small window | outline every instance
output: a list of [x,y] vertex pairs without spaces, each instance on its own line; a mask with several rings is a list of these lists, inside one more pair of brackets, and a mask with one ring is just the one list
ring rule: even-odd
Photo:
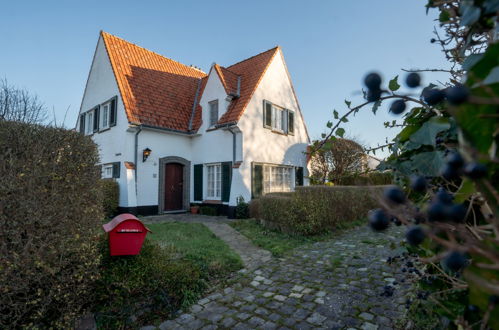
[[264,127],[281,133],[290,134],[294,134],[294,112],[275,105],[267,101],[264,101]]
[[100,130],[102,130],[106,129],[110,127],[111,104],[111,103],[112,102],[107,102],[102,105],[100,109]]
[[102,178],[113,178],[113,168],[114,168],[113,164],[106,164],[102,166]]
[[211,165],[207,165],[207,194],[206,198],[213,200],[221,200],[221,185],[222,181],[221,168],[221,164],[213,164]]
[[94,120],[94,110],[90,110],[92,111],[88,111],[85,116],[86,123],[85,124],[85,133],[86,135],[90,135],[93,134]]
[[210,119],[209,124],[210,122],[210,127],[212,127],[216,125],[218,121],[218,100],[214,100],[214,101],[209,102],[210,114]]

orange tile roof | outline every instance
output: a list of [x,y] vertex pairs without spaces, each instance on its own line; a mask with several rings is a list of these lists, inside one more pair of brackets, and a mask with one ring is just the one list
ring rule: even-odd
[[[196,131],[201,126],[202,110],[198,103],[193,113],[193,106],[197,93],[197,103],[201,98],[207,79],[207,74],[197,69],[180,63],[138,46],[105,32],[101,33],[123,101],[128,119],[130,123],[166,128],[185,132]],[[225,68],[215,63],[214,68],[219,76],[227,94],[237,94],[238,80],[240,85],[240,96],[233,99],[225,114],[219,119],[219,124],[226,124],[238,121],[272,60],[280,48],[276,47]]]

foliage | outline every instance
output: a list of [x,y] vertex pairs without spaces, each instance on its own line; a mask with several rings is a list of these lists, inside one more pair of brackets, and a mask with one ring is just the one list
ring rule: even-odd
[[377,199],[383,187],[339,186],[311,186],[309,187],[297,187],[296,192],[286,196],[271,194],[260,197],[258,213],[266,226],[288,233],[308,235],[315,235],[327,233],[328,231],[340,229],[350,226],[366,214],[368,210],[377,205]]
[[134,256],[109,256],[107,237],[101,239],[100,250],[102,255],[101,276],[95,287],[97,304],[95,308],[96,320],[99,328],[131,328],[132,324],[145,324],[153,322],[155,318],[166,318],[182,306],[192,303],[206,287],[206,283],[201,279],[200,270],[192,263],[177,257],[174,249],[162,249],[158,244],[147,238],[144,242],[140,255]]
[[249,218],[249,204],[245,202],[243,196],[239,196],[236,200],[236,204],[235,215],[236,219],[245,219]]
[[[320,149],[312,155],[310,162],[311,174],[311,180],[318,184],[323,184],[328,180],[334,182],[340,177],[351,173],[363,171],[362,167],[363,157],[365,157],[363,148],[356,142],[352,140],[340,138],[334,138],[324,143]],[[313,145],[317,145],[320,141],[315,141]]]
[[113,179],[103,179],[100,181],[102,192],[102,203],[105,216],[109,218],[117,214],[119,203],[119,184]]
[[[348,104],[348,110],[334,125],[328,121],[329,134],[324,134],[324,140],[318,144],[316,150],[326,144],[339,131],[343,119],[371,104],[374,114],[388,99],[394,99],[414,106],[404,115],[402,122],[385,123],[385,127],[403,127],[400,132],[391,143],[372,149],[389,148],[391,156],[377,168],[393,170],[396,182],[408,192],[411,202],[398,201],[394,198],[398,192],[392,187],[382,205],[385,210],[396,215],[400,222],[406,225],[418,224],[428,238],[423,254],[425,262],[446,265],[452,255],[453,266],[439,268],[439,273],[447,278],[452,290],[465,289],[466,302],[476,307],[476,313],[481,320],[477,323],[461,308],[459,313],[452,317],[451,324],[455,327],[469,327],[472,323],[481,328],[499,328],[499,259],[498,228],[499,224],[498,161],[499,130],[497,109],[499,104],[499,48],[497,29],[499,25],[499,8],[497,0],[475,0],[451,1],[429,0],[427,8],[437,8],[440,12],[440,23],[446,35],[442,37],[436,32],[437,39],[432,40],[440,45],[452,66],[451,70],[427,70],[450,72],[450,81],[440,86],[430,84],[420,89],[417,95],[396,93],[399,87],[396,76],[385,90],[378,74],[371,74],[366,77],[365,83],[368,90],[365,94],[366,102],[354,107]],[[405,81],[410,88],[417,88],[420,80],[416,73],[417,80]],[[417,176],[417,181],[427,184],[409,185],[409,176]],[[385,221],[382,211],[375,213],[380,216],[374,220]],[[392,108],[402,113],[406,107],[396,108]]]
[[206,280],[221,279],[232,272],[242,268],[243,264],[239,256],[217,237],[203,224],[176,222],[169,222],[165,223],[147,224],[148,228],[154,232],[148,236],[152,240],[158,242],[163,248],[175,250],[179,257],[193,263],[200,271],[200,277]]
[[210,206],[201,206],[199,210],[200,212],[200,214],[204,215],[213,216],[217,216],[218,214],[217,208]]
[[359,173],[354,173],[342,176],[337,179],[337,185],[348,186],[353,185],[357,186],[380,185],[388,185],[393,183],[393,175],[389,172],[383,172],[371,171],[373,172]]
[[47,111],[44,105],[39,101],[37,96],[24,89],[17,88],[9,84],[6,79],[0,79],[0,120],[24,122],[24,123],[35,124],[41,124],[47,117]]
[[90,138],[72,131],[15,122],[0,121],[0,256],[0,293],[0,328],[71,328],[74,321],[88,306],[92,296],[93,283],[98,277],[99,256],[97,246],[97,234],[103,218],[99,185],[100,172],[95,165],[98,161],[97,148]]
[[294,249],[305,244],[311,243],[324,240],[331,237],[327,234],[325,235],[307,236],[286,234],[276,230],[270,229],[260,224],[257,220],[252,219],[250,220],[243,220],[232,222],[229,224],[242,234],[250,239],[253,244],[269,251],[276,257],[282,257]]

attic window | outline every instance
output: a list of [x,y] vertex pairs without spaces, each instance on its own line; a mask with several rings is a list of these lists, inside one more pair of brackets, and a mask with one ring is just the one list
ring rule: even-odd
[[294,134],[294,111],[290,110],[280,107],[268,101],[264,101],[264,127],[280,133],[292,135]]
[[210,116],[210,121],[209,119],[210,127],[216,126],[215,125],[217,124],[218,120],[218,100],[214,100],[209,102]]

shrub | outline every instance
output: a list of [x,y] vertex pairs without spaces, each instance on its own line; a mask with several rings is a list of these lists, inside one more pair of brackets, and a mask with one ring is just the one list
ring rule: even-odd
[[260,199],[256,198],[258,199],[252,199],[249,203],[248,209],[249,215],[250,218],[259,219],[261,218],[260,209]]
[[217,216],[218,214],[218,212],[216,208],[215,207],[207,206],[201,206],[200,209],[200,214],[204,215],[213,216]]
[[289,233],[296,233],[308,235],[320,234],[332,230],[350,226],[358,220],[364,217],[367,212],[378,205],[377,200],[382,191],[382,187],[366,187],[354,186],[350,187],[340,186],[311,186],[307,187],[297,187],[296,192],[287,196],[269,194],[260,198],[258,204],[258,212],[265,225]]
[[241,196],[240,195],[237,199],[237,204],[235,210],[235,215],[236,219],[245,219],[249,218],[249,204],[245,202],[244,198]]
[[388,185],[393,183],[393,177],[391,173],[385,172],[369,172],[367,173],[354,173],[343,176],[337,179],[336,183],[337,185],[348,186],[355,185],[355,186],[378,185]]
[[104,328],[130,328],[132,323],[139,324],[149,323],[153,321],[152,317],[159,317],[163,319],[169,317],[171,313],[194,301],[206,286],[200,275],[198,268],[191,263],[177,258],[177,253],[172,249],[161,248],[159,244],[148,239],[145,240],[140,254],[136,256],[110,256],[109,254],[107,238],[102,238],[100,248],[102,256],[101,277],[96,286],[98,306],[95,314],[98,326]]
[[92,285],[98,274],[99,261],[96,236],[103,218],[99,185],[100,171],[95,165],[98,160],[97,148],[90,138],[75,132],[62,129],[10,122],[0,120],[0,256],[0,328],[58,328],[71,327],[73,320],[83,312],[91,299]]
[[117,214],[118,207],[119,203],[119,184],[115,180],[111,179],[103,179],[99,182],[101,182],[102,194],[102,200],[103,210],[106,217],[110,218]]

